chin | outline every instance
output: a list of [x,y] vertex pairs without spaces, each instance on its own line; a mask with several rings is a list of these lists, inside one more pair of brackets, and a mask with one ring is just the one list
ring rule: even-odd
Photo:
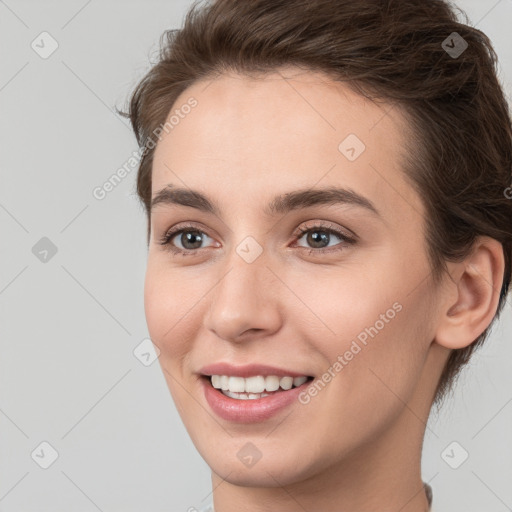
[[281,451],[268,448],[269,453],[266,457],[263,452],[261,458],[256,461],[244,460],[245,454],[250,452],[250,441],[246,442],[239,439],[231,439],[232,448],[218,446],[218,451],[211,452],[211,438],[205,442],[210,446],[205,450],[199,450],[202,457],[214,473],[233,485],[253,487],[276,487],[293,484],[306,479],[313,470],[308,464],[306,455],[301,453],[301,464],[297,461],[299,450],[294,450],[289,446]]

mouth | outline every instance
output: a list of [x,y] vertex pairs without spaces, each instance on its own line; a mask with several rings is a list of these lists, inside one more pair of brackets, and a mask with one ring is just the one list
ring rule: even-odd
[[299,406],[299,397],[314,378],[310,376],[272,375],[253,375],[246,377],[219,374],[207,375],[202,374],[200,378],[205,399],[212,412],[222,419],[231,423],[248,424],[265,422],[286,409]]
[[[234,365],[230,363],[220,361],[201,368],[198,373],[205,400],[211,411],[219,417],[227,421],[237,423],[256,423],[265,422],[286,409],[295,408],[301,404],[300,399],[301,395],[314,378],[306,373],[296,372],[285,367],[271,366],[261,363],[254,363],[242,365]],[[298,413],[301,409],[295,409]]]
[[255,375],[247,377],[243,377],[230,375],[215,375],[200,375],[206,385],[212,388],[226,397],[236,400],[258,400],[273,396],[277,394],[282,394],[308,384],[314,379],[314,377],[305,375],[301,376],[283,375],[285,376],[271,375]]

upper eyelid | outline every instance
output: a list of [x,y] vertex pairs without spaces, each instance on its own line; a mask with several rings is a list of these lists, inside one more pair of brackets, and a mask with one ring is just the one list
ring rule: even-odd
[[[348,231],[347,235],[351,234],[354,237],[358,236],[347,228],[339,226],[329,221],[309,220],[301,223],[294,229],[294,233],[300,230],[308,230],[316,228],[328,229],[332,229],[336,231]],[[164,234],[170,233],[171,231],[175,234],[183,230],[194,230],[203,232],[207,235],[210,228],[202,227],[200,223],[190,222],[185,221],[184,223],[178,223],[174,226],[164,231]],[[301,228],[304,223],[310,223],[305,226]]]
[[314,220],[310,221],[304,221],[310,223],[303,228],[300,228],[302,224],[297,227],[294,231],[308,231],[316,228],[323,229],[327,230],[327,231],[331,230],[335,232],[338,232],[346,238],[349,238],[355,240],[359,238],[353,231],[345,227],[337,225],[329,221],[323,221]]

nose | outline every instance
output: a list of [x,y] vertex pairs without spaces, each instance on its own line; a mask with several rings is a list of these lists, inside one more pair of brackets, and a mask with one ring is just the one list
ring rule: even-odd
[[266,337],[278,331],[282,323],[281,314],[282,309],[279,303],[283,285],[276,276],[277,272],[270,270],[263,252],[256,260],[248,263],[233,250],[233,254],[219,279],[217,284],[208,296],[210,302],[209,307],[204,319],[205,327],[218,337],[231,342],[242,342],[255,337]]

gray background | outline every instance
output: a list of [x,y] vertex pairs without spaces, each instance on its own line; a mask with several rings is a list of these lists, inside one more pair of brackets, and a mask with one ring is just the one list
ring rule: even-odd
[[[179,27],[190,1],[37,1],[0,0],[0,135],[1,159],[0,220],[1,224],[0,307],[0,511],[185,511],[190,507],[202,507],[211,498],[209,469],[193,447],[174,407],[158,362],[145,367],[132,352],[148,336],[143,309],[143,283],[146,258],[144,214],[134,195],[135,169],[101,202],[91,195],[138,149],[126,120],[114,115],[113,106],[123,107],[131,89],[146,70],[164,29]],[[479,352],[463,376],[452,401],[429,420],[424,451],[423,478],[433,486],[436,512],[504,512],[512,509],[512,343],[511,299],[485,348]],[[509,98],[512,90],[511,0],[461,0],[456,3],[466,10],[472,22],[489,35],[500,57],[501,78]],[[44,30],[50,33],[60,46],[45,60],[30,45]],[[45,236],[58,248],[42,263],[31,249]],[[30,457],[44,464],[52,454],[37,447],[46,440],[60,455],[48,469],[43,469]],[[465,449],[470,456],[457,470],[449,466],[461,461]]]

